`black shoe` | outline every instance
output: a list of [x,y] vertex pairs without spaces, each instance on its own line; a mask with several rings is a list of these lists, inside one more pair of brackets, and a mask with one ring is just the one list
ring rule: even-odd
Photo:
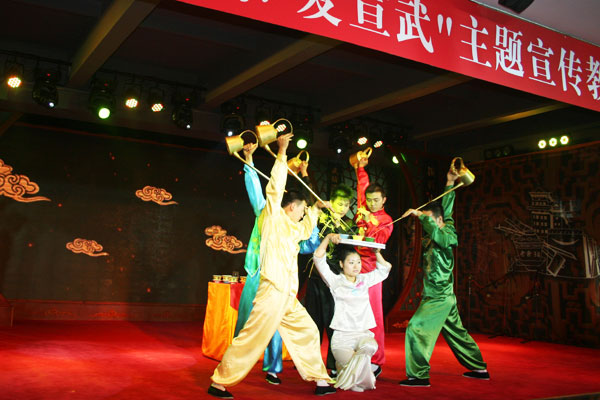
[[281,379],[268,373],[267,372],[265,380],[269,383],[275,385],[277,385],[281,384]]
[[208,394],[209,394],[215,397],[223,399],[232,399],[234,398],[232,394],[226,390],[221,390],[211,385],[208,390]]
[[333,378],[337,378],[337,370],[334,370],[332,369],[329,374],[330,377]]
[[318,396],[322,396],[335,393],[336,391],[336,389],[334,387],[330,386],[317,386],[314,393]]
[[382,370],[381,366],[378,366],[376,370],[373,373],[376,379],[382,372]]
[[489,380],[490,378],[490,376],[488,372],[482,372],[470,371],[464,373],[463,376],[469,378],[473,378],[483,380]]
[[411,379],[407,379],[399,382],[400,386],[415,387],[430,387],[430,384],[429,379],[421,379],[413,378]]

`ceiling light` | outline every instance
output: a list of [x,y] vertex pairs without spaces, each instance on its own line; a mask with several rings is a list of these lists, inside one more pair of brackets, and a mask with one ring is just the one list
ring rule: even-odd
[[193,115],[192,102],[191,97],[183,97],[176,101],[172,114],[172,121],[180,128],[189,130],[192,126],[193,122]]
[[47,72],[38,72],[32,92],[32,97],[37,104],[50,108],[55,108],[58,104],[58,97],[57,82],[59,78],[59,73],[46,71]]
[[152,112],[161,112],[164,108],[164,93],[159,87],[151,88],[148,97],[148,103]]
[[7,85],[11,88],[15,89],[20,87],[22,83],[23,79],[23,65],[13,61],[11,62],[7,61],[5,64],[5,81]]
[[140,99],[141,89],[139,85],[131,85],[126,88],[125,92],[124,101],[125,106],[130,109],[134,109],[138,107]]
[[94,80],[92,84],[92,90],[89,99],[89,106],[91,110],[97,114],[99,118],[104,119],[108,118],[112,113],[115,104],[115,100],[113,92],[113,88],[114,84],[112,82],[101,80]]

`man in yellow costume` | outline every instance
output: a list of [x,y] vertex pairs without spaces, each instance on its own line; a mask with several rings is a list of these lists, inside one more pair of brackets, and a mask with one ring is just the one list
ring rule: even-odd
[[261,233],[260,255],[261,277],[253,308],[244,327],[228,348],[211,378],[212,383],[208,390],[209,394],[219,398],[234,398],[226,388],[240,383],[260,358],[276,330],[278,330],[299,373],[304,380],[316,382],[315,395],[333,394],[336,390],[327,383],[331,381],[321,357],[319,334],[316,325],[296,297],[298,289],[297,259],[300,241],[308,239],[317,223],[320,210],[325,204],[319,203],[306,210],[306,201],[302,192],[291,190],[285,191],[287,176],[287,162],[286,151],[293,134],[286,134],[278,138],[279,149],[266,190],[266,204],[261,214],[259,222]]

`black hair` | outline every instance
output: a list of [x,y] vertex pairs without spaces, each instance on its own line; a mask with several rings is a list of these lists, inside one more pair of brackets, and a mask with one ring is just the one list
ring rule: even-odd
[[344,184],[338,184],[331,190],[330,199],[332,201],[337,198],[349,199],[349,200],[353,198],[353,193],[352,189],[348,186]]
[[425,211],[431,211],[435,219],[436,218],[440,217],[444,218],[444,213],[443,208],[440,202],[436,201],[425,206],[422,210]]
[[382,197],[386,197],[386,194],[384,189],[383,186],[377,183],[370,183],[365,190],[365,195],[368,194],[378,192],[380,192]]
[[[343,245],[341,244],[336,246],[334,257],[338,268],[339,268],[339,262],[343,263],[348,256],[355,253],[358,254],[358,253],[354,247],[349,245]],[[341,273],[341,268],[340,271]]]
[[303,191],[294,189],[287,189],[287,190],[284,194],[282,200],[281,205],[283,208],[287,206],[292,203],[308,202],[307,201],[306,195]]

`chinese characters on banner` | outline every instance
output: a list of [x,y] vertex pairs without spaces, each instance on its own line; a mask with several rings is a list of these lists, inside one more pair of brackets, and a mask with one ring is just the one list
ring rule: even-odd
[[455,72],[594,110],[600,111],[600,47],[595,46],[465,0],[207,0],[178,0],[188,3],[328,37],[385,52]]

